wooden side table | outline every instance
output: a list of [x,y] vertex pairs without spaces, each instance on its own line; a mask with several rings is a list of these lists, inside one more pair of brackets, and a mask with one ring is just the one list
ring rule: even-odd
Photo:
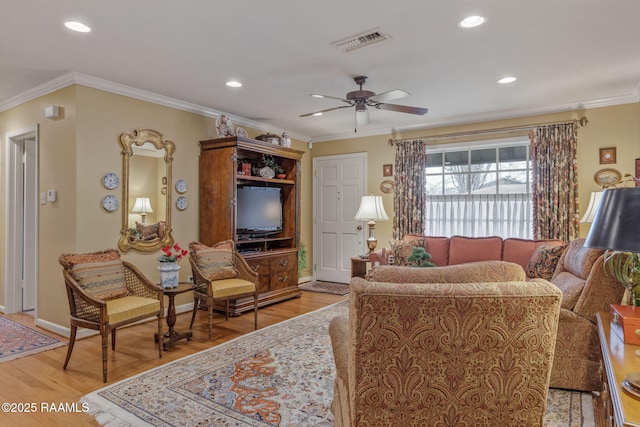
[[370,263],[368,258],[355,257],[351,257],[351,277],[360,277],[364,278],[367,272],[367,263]]
[[607,421],[609,426],[613,417],[615,427],[632,426],[640,426],[640,399],[635,398],[622,389],[621,384],[627,374],[633,372],[640,372],[640,358],[635,352],[640,349],[638,345],[625,344],[621,338],[610,330],[610,324],[611,314],[606,312],[597,313],[598,329],[605,372],[603,376],[603,399]]
[[[176,318],[175,301],[175,296],[192,290],[194,289],[193,284],[187,283],[179,283],[177,287],[173,288],[163,288],[163,294],[168,297],[169,303],[166,320],[169,330],[163,335],[163,350],[167,351],[169,349],[178,341],[183,339],[192,340],[192,331],[183,332],[179,332],[174,329],[177,317]],[[156,342],[159,340],[156,332],[155,337]]]

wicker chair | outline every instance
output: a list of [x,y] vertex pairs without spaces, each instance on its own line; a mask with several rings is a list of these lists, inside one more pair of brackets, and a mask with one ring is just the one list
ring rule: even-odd
[[213,321],[213,309],[215,304],[220,301],[225,301],[225,320],[228,320],[229,306],[229,300],[252,296],[254,300],[254,329],[258,329],[258,298],[259,292],[258,273],[252,270],[245,260],[235,251],[233,242],[229,240],[218,243],[211,247],[198,242],[191,242],[189,259],[194,279],[194,304],[190,328],[192,328],[197,311],[202,304],[206,305],[208,313],[208,337],[211,341]]
[[[107,348],[109,331],[111,334],[111,347],[115,351],[116,339],[116,329],[157,315],[158,328],[157,337],[163,337],[163,320],[164,314],[162,289],[150,281],[133,265],[120,259],[118,250],[111,249],[105,251],[82,254],[62,254],[58,260],[63,267],[63,272],[70,309],[70,323],[71,329],[68,350],[63,369],[67,367],[74,345],[78,327],[98,330],[102,338],[102,352],[103,382],[107,382]],[[162,340],[158,339],[158,355],[162,358]]]

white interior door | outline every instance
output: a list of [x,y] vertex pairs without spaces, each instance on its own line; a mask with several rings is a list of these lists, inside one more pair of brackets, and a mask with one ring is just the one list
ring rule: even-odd
[[6,313],[14,313],[20,311],[34,311],[37,307],[37,257],[38,189],[37,176],[38,154],[37,125],[36,127],[8,133],[6,137],[7,153],[7,167],[6,180],[7,198],[6,202],[7,214],[5,249],[5,305],[4,309]]
[[348,283],[351,276],[351,263],[350,258],[362,253],[364,249],[363,242],[364,231],[361,222],[354,220],[361,198],[365,193],[367,153],[356,153],[347,155],[319,157],[314,158],[314,269],[316,280],[330,281],[344,283]]

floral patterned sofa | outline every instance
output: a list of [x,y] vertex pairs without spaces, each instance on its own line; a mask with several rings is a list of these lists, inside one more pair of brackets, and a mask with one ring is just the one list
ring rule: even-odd
[[369,259],[373,267],[388,264],[389,255],[393,255],[394,259],[393,265],[406,265],[406,259],[411,252],[414,246],[421,246],[432,255],[431,261],[437,266],[456,265],[470,262],[496,260],[501,260],[518,264],[526,271],[527,277],[532,278],[538,277],[548,279],[552,277],[559,259],[567,243],[560,240],[548,239],[532,240],[528,239],[510,238],[503,239],[497,236],[485,237],[476,237],[454,236],[450,237],[426,236],[407,234],[400,240],[391,241],[391,247],[382,249],[369,254]]
[[353,277],[351,285],[349,316],[334,317],[329,328],[336,367],[333,402],[331,406],[336,426],[360,426],[509,425],[542,426],[544,416],[562,295],[559,289],[544,279],[526,281],[523,268],[500,260],[436,268],[382,267],[372,271],[376,281]]

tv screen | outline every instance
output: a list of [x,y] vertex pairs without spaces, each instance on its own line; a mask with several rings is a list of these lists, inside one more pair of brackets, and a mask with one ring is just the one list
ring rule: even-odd
[[281,189],[277,187],[258,187],[246,186],[237,188],[237,221],[236,225],[237,233],[243,234],[256,232],[261,233],[276,232],[282,230],[282,212]]

